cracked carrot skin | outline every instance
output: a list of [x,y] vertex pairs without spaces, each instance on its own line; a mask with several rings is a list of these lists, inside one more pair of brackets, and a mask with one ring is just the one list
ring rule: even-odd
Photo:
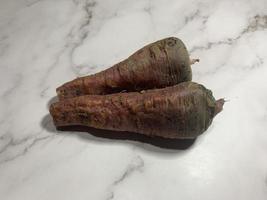
[[212,95],[211,91],[207,89],[202,85],[192,82],[185,82],[177,85],[161,89],[147,90],[141,93],[139,92],[121,93],[106,95],[89,95],[77,97],[58,102],[51,105],[50,110],[54,123],[57,127],[75,125],[82,125],[102,129],[110,130],[134,132],[151,136],[159,136],[165,138],[174,138],[178,139],[189,138],[195,138],[206,130],[211,123],[214,116],[221,111],[223,105],[222,100],[216,101]]
[[134,91],[139,91],[147,89],[162,88],[183,82],[192,80],[192,75],[189,56],[188,52],[183,42],[179,39],[174,37],[169,37],[150,44],[142,48],[126,59],[105,70],[95,74],[83,77],[77,78],[69,82],[68,82],[57,88],[57,94],[60,100],[89,94],[92,95],[108,94],[115,93],[125,90],[129,92]]

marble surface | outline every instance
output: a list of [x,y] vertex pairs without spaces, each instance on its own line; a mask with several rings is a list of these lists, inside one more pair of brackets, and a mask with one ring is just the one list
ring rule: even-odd
[[[185,200],[198,199],[236,200],[267,199],[267,70],[267,0],[228,0],[218,1],[206,0],[170,1],[160,0],[72,0],[0,0],[0,161],[0,199],[6,200],[25,199],[47,199],[140,200],[181,199]],[[211,127],[188,148],[184,150],[161,148],[155,145],[129,140],[115,140],[96,137],[90,134],[70,131],[64,132],[56,131],[48,114],[48,104],[55,100],[55,88],[64,82],[83,75],[95,73],[123,59],[144,45],[167,36],[179,37],[185,42],[192,57],[200,58],[201,62],[193,66],[193,79],[211,89],[217,98],[224,97],[229,100],[226,104],[224,111],[215,118]]]

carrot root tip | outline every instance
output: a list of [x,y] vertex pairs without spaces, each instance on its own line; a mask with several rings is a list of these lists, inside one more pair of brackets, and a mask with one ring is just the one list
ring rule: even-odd
[[216,100],[215,112],[215,116],[216,115],[222,111],[223,110],[223,106],[225,102],[226,102],[230,100],[226,100],[223,98]]
[[195,62],[200,62],[200,59],[196,58],[198,59],[190,59],[190,65],[197,63]]

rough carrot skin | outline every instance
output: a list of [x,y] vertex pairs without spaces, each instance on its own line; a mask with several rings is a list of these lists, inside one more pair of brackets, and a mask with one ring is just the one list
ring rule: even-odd
[[91,95],[109,94],[119,92],[124,90],[131,91],[139,91],[147,89],[162,88],[180,83],[180,82],[191,81],[192,77],[189,55],[185,46],[181,40],[177,38],[171,37],[149,44],[136,52],[128,58],[121,62],[105,70],[95,74],[78,78],[64,84],[57,88],[57,93],[60,100],[68,98],[90,94]]
[[166,138],[195,138],[206,130],[211,123],[213,118],[216,114],[216,108],[217,104],[210,90],[199,84],[191,82],[185,82],[180,84],[162,89],[158,89],[148,90],[141,93],[137,92],[110,94],[112,95],[90,95],[77,97],[52,104],[50,108],[50,112],[57,127],[73,125],[83,125],[101,129],[134,132],[144,134],[148,136],[158,136]]

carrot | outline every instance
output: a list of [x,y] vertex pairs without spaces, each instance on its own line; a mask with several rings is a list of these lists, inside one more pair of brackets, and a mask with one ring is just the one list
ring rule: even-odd
[[192,77],[190,64],[200,61],[197,58],[190,61],[188,53],[186,48],[182,41],[177,38],[171,37],[169,38],[163,39],[148,45],[139,50],[126,59],[105,70],[95,74],[83,77],[77,78],[69,82],[68,82],[57,88],[57,93],[60,100],[68,98],[90,94],[90,95],[97,94],[97,95],[104,94],[109,94],[119,92],[125,90],[128,92],[146,90],[144,89],[162,88],[180,83],[180,82],[191,81]]
[[211,91],[207,89],[202,85],[192,82],[185,82],[174,86],[158,89],[147,90],[141,93],[137,92],[121,93],[106,95],[89,95],[77,97],[60,101],[51,105],[50,112],[53,118],[54,124],[58,127],[76,125],[82,125],[100,129],[134,132],[151,136],[158,136],[166,138],[195,138],[206,130],[211,123],[214,116],[222,110],[224,99],[216,101],[212,95]]

